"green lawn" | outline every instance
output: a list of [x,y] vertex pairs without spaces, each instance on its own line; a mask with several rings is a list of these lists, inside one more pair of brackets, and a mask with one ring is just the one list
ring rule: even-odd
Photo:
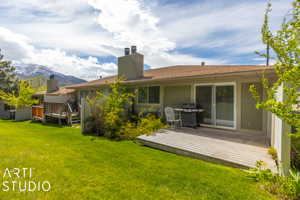
[[[37,123],[0,121],[0,187],[2,187],[2,177],[6,168],[34,168],[31,180],[42,181],[48,180],[53,188],[48,192],[6,192],[0,191],[0,200],[25,199],[31,200],[40,199],[56,199],[60,200],[67,199],[81,200],[92,199],[134,199],[138,200],[151,199],[161,199],[165,200],[178,199],[230,199],[245,200],[274,199],[269,195],[262,191],[255,182],[247,178],[246,174],[240,170],[168,153],[141,146],[132,142],[116,142],[101,138],[81,135],[79,129],[66,127],[59,127]],[[20,181],[30,181],[21,177]]]

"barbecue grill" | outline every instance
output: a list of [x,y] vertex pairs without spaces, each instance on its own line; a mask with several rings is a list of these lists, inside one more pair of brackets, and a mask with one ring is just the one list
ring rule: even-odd
[[181,116],[182,124],[184,127],[191,127],[196,128],[198,124],[197,121],[197,113],[204,111],[201,109],[197,109],[196,105],[191,103],[186,103],[188,104],[182,104],[181,108],[177,108],[173,110],[181,112]]

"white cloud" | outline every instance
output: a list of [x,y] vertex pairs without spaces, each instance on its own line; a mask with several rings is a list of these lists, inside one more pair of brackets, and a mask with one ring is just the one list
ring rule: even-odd
[[[171,65],[184,64],[200,64],[203,60],[208,64],[226,64],[230,63],[241,55],[247,55],[264,48],[260,41],[260,28],[267,2],[262,1],[236,1],[206,0],[189,3],[182,2],[178,3],[160,4],[159,0],[155,1],[143,0],[74,0],[70,1],[48,0],[12,0],[0,2],[0,48],[4,49],[7,58],[16,61],[46,65],[54,70],[88,79],[95,78],[96,74],[104,76],[116,73],[116,65],[111,62],[100,64],[96,57],[119,56],[123,55],[123,48],[132,45],[137,45],[139,51],[145,55],[145,63],[155,68]],[[277,28],[283,16],[290,7],[291,0],[274,0],[274,6],[272,14],[273,29]],[[206,57],[210,51],[216,49],[220,52],[218,59]],[[193,48],[193,54],[180,53],[180,48]],[[199,56],[198,48],[205,52],[205,56]]]
[[75,55],[68,55],[65,51],[57,49],[38,49],[31,45],[30,40],[26,37],[22,35],[14,33],[11,31],[0,26],[0,45],[3,51],[4,55],[9,55],[4,58],[12,60],[18,63],[32,64],[37,64],[46,66],[50,68],[55,71],[63,73],[69,75],[73,75],[84,79],[91,80],[95,79],[100,76],[107,76],[115,73],[117,66],[113,63],[109,63],[99,64],[98,59],[94,57],[90,56],[85,59],[79,57]]
[[154,53],[157,51],[166,51],[171,50],[175,48],[175,44],[163,36],[159,30],[157,26],[159,19],[153,15],[152,15],[150,11],[145,8],[145,5],[142,5],[141,1],[135,0],[130,0],[126,1],[122,0],[89,0],[89,4],[94,8],[100,10],[97,21],[103,28],[113,34],[114,39],[118,41],[118,45],[126,44],[128,45],[133,44],[138,46],[141,51],[147,51],[150,53]]
[[159,18],[154,15],[149,8],[140,1],[136,0],[130,0],[126,1],[122,0],[89,0],[89,4],[95,9],[99,10],[97,21],[102,28],[113,34],[114,41],[110,45],[120,49],[127,46],[134,45],[138,45],[138,51],[145,55],[145,62],[153,68],[171,65],[186,64],[199,64],[203,61],[206,61],[211,64],[216,64],[218,61],[220,65],[226,61],[217,59],[211,59],[196,57],[191,55],[176,53],[170,53],[170,51],[176,49],[176,43],[166,37],[163,32],[160,31],[159,25]]
[[[260,39],[260,29],[263,22],[264,13],[267,5],[267,1],[242,1],[238,2],[234,1],[220,1],[213,0],[209,1],[199,1],[193,4],[168,4],[164,6],[160,6],[160,9],[153,9],[156,15],[159,15],[163,22],[160,27],[165,35],[176,43],[179,48],[205,48],[209,51],[210,49],[221,48],[224,53],[237,56],[241,54],[252,53],[257,50],[260,50],[264,48]],[[271,14],[271,27],[273,30],[277,30],[282,21],[283,17],[291,7],[291,0],[277,0],[273,2],[273,10]]]

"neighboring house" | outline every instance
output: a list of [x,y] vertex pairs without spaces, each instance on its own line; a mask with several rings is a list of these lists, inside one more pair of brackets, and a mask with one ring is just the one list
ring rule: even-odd
[[[146,111],[159,112],[163,116],[165,107],[179,107],[183,104],[192,103],[205,111],[199,115],[199,125],[212,128],[225,129],[237,132],[246,132],[254,136],[260,135],[264,139],[267,146],[274,146],[278,150],[280,154],[288,154],[289,150],[281,150],[284,148],[282,136],[283,126],[278,121],[274,115],[266,111],[256,109],[256,103],[249,91],[249,87],[252,83],[257,87],[259,94],[264,97],[267,95],[261,84],[262,74],[271,81],[276,81],[276,75],[273,67],[268,66],[246,65],[195,65],[175,66],[153,69],[144,71],[144,56],[135,52],[130,55],[127,49],[124,56],[118,58],[118,75],[126,77],[125,85],[138,91],[133,107],[135,112]],[[107,88],[108,84],[116,80],[117,76],[112,76],[86,83],[69,86],[66,88],[76,89],[78,97],[78,101],[88,95],[92,95],[101,88]]]
[[39,105],[35,105],[32,107],[33,119],[38,120],[45,121],[55,119],[61,124],[64,122],[69,125],[79,122],[79,116],[77,100],[76,96],[76,92],[74,89],[60,88],[59,89],[58,82],[54,77],[53,74],[48,81],[47,79],[47,90],[38,92],[34,96],[34,98],[39,99],[40,103]]

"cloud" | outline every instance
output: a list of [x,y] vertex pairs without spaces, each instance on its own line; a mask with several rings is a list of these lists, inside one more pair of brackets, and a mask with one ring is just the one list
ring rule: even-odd
[[36,64],[43,65],[48,67],[55,71],[63,73],[69,75],[73,75],[87,80],[91,80],[95,79],[100,76],[107,76],[116,73],[116,64],[112,63],[108,63],[100,64],[98,58],[90,56],[87,58],[81,58],[75,55],[68,55],[65,51],[58,49],[38,49],[33,46],[28,38],[22,35],[14,33],[11,31],[0,26],[0,47],[2,48],[4,55],[8,55],[4,59],[12,60],[19,64],[32,64],[30,63]]
[[4,50],[8,60],[16,60],[23,59],[29,56],[30,52],[34,49],[31,45],[28,44],[29,38],[26,37],[20,34],[14,33],[9,30],[2,27],[0,27],[0,46],[2,50]]
[[[267,3],[264,1],[227,1],[213,0],[207,1],[197,1],[192,4],[173,3],[173,4],[160,5],[160,9],[153,9],[156,15],[160,15],[160,20],[164,22],[159,26],[163,32],[167,37],[176,42],[178,48],[205,48],[209,51],[212,49],[221,49],[222,56],[237,56],[243,54],[253,54],[254,51],[264,49],[260,38],[261,36],[260,31]],[[273,2],[273,11],[271,14],[271,27],[273,30],[277,30],[282,21],[283,17],[291,6],[291,0],[277,0]]]
[[151,13],[141,2],[142,1],[132,0],[127,1],[121,0],[88,0],[89,4],[94,8],[100,10],[99,14],[97,18],[97,22],[106,30],[113,34],[114,39],[118,41],[118,46],[125,44],[133,44],[138,46],[141,51],[147,51],[150,53],[154,53],[157,51],[166,51],[171,50],[175,48],[175,44],[162,35],[157,26],[159,19],[153,15]]
[[[117,57],[123,55],[123,48],[132,45],[138,45],[138,51],[145,55],[145,63],[153,68],[182,64],[200,64],[203,60],[208,64],[237,64],[260,63],[252,53],[256,50],[264,50],[260,40],[260,28],[263,18],[263,14],[266,7],[266,2],[258,0],[248,1],[244,0],[238,1],[230,0],[226,1],[216,0],[190,1],[130,0],[72,0],[72,4],[68,1],[46,0],[42,1],[38,0],[12,0],[0,2],[0,48],[4,49],[6,58],[14,61],[46,65],[51,69],[90,80],[98,74],[104,76],[116,74],[116,63],[109,61],[105,61],[107,57]],[[276,30],[281,22],[283,16],[291,6],[291,0],[277,0],[273,2],[272,23],[272,29]]]
[[130,0],[126,1],[122,0],[88,0],[89,4],[95,9],[99,11],[97,19],[97,23],[104,29],[113,35],[113,41],[110,45],[116,48],[122,49],[124,47],[132,45],[138,45],[138,51],[145,55],[145,62],[153,68],[161,67],[170,65],[187,64],[198,64],[204,61],[206,61],[211,64],[216,64],[218,61],[220,65],[226,61],[219,59],[208,59],[180,53],[172,53],[170,52],[176,49],[176,43],[174,42],[164,35],[159,26],[159,18],[154,15],[149,8],[142,1],[134,0]]

